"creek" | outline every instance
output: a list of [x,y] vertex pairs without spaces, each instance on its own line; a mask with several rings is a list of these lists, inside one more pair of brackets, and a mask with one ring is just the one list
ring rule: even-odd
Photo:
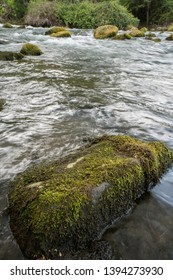
[[[90,139],[102,134],[121,134],[134,136],[142,140],[160,140],[173,150],[173,76],[173,43],[165,40],[167,33],[156,34],[163,40],[158,43],[141,38],[123,41],[111,40],[98,40],[94,39],[92,30],[72,30],[72,37],[59,39],[44,35],[47,29],[28,27],[20,30],[17,26],[11,29],[3,28],[0,24],[0,51],[20,51],[22,44],[26,42],[35,43],[40,47],[44,54],[38,57],[26,57],[20,61],[0,61],[0,97],[6,100],[5,106],[0,113],[0,259],[23,259],[23,255],[15,241],[9,227],[8,202],[9,181],[13,179],[18,173],[26,169],[30,164],[61,157],[85,144]],[[157,186],[150,191],[126,216],[105,231],[103,238],[109,241],[111,245],[114,259],[173,259],[173,169],[170,169]]]

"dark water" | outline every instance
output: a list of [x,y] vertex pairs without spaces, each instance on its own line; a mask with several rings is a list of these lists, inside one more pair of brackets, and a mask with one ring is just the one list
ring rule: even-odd
[[[84,144],[86,139],[105,133],[112,134],[128,134],[146,140],[161,140],[173,149],[173,62],[173,43],[164,40],[166,33],[158,34],[162,40],[160,44],[142,38],[126,41],[94,40],[92,31],[74,30],[71,38],[58,39],[43,35],[46,30],[42,28],[12,29],[3,29],[0,24],[0,50],[19,51],[24,41],[38,44],[44,53],[41,57],[26,57],[21,61],[8,62],[0,61],[0,97],[6,100],[5,108],[0,112],[0,253],[0,259],[19,259],[23,257],[13,238],[9,228],[7,208],[8,182],[18,173],[26,169],[31,163],[62,156]],[[132,259],[173,259],[173,218],[173,168],[163,179],[160,184],[151,191],[145,199],[138,203],[131,213],[113,226],[104,234],[104,238],[112,244],[113,258]]]

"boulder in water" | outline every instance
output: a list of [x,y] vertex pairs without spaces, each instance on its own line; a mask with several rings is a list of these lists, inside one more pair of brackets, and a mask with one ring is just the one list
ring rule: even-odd
[[140,30],[136,27],[133,27],[130,31],[130,35],[133,37],[144,37],[145,36],[144,32]]
[[54,33],[53,32],[50,36],[58,38],[62,37],[66,38],[64,37],[71,37],[71,32],[67,31],[59,31],[61,32]]
[[37,45],[29,43],[25,43],[22,47],[20,51],[21,54],[24,55],[28,55],[37,56],[43,54],[43,53]]
[[15,52],[4,51],[0,51],[0,60],[8,61],[19,60],[20,60],[24,57],[23,54]]
[[9,23],[5,23],[4,25],[3,23],[3,28],[13,28],[13,26]]
[[10,224],[14,235],[20,247],[26,256],[32,259],[42,258],[51,259],[52,257],[57,259],[62,258],[65,254],[86,248],[95,240],[99,238],[102,231],[106,226],[111,224],[116,219],[124,215],[133,205],[136,199],[156,184],[161,176],[173,162],[173,152],[160,142],[144,142],[134,138],[127,136],[120,135],[116,136],[106,136],[97,138],[90,144],[67,156],[56,162],[31,167],[23,173],[19,174],[12,183],[11,190],[9,194],[9,202]]
[[118,32],[118,28],[116,26],[110,25],[106,25],[102,26],[99,26],[99,27],[95,29],[94,33],[94,37],[97,39],[102,39],[111,38],[116,36]]
[[68,30],[64,27],[58,26],[56,26],[51,28],[45,32],[45,35],[57,34],[57,33],[61,32],[65,31],[64,32]]

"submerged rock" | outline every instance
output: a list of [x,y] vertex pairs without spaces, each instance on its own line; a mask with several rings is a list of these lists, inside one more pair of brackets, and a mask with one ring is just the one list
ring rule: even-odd
[[24,57],[23,54],[14,52],[4,51],[0,51],[0,60],[11,61],[16,60],[20,60]]
[[116,36],[118,32],[118,28],[116,26],[110,25],[103,25],[105,26],[101,26],[95,29],[94,33],[94,37],[97,39],[102,39],[111,38]]
[[173,41],[173,34],[171,34],[165,39],[169,41]]
[[5,100],[4,99],[0,99],[0,112],[2,110],[5,103]]
[[20,51],[21,54],[24,55],[30,55],[37,56],[43,54],[43,53],[37,45],[29,43],[25,43],[22,47]]
[[155,33],[150,33],[152,32],[148,33],[147,33],[145,37],[145,39],[150,40],[156,42],[161,42],[161,39],[157,37]]
[[47,165],[43,164],[32,167],[16,177],[12,184],[11,190],[9,194],[9,201],[10,223],[12,231],[22,250],[27,257],[34,259],[41,257],[59,259],[63,255],[70,254],[88,247],[92,244],[93,240],[97,240],[105,227],[124,214],[128,209],[132,207],[136,199],[156,184],[161,176],[173,162],[173,153],[162,142],[143,142],[128,136],[104,136],[94,140],[91,144],[80,149],[75,153],[65,157],[58,161]]

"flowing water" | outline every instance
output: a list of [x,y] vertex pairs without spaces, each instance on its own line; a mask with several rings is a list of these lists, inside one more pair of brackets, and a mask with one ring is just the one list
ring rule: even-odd
[[[0,98],[7,100],[4,108],[0,113],[0,259],[22,259],[23,257],[10,231],[7,207],[8,203],[7,197],[9,189],[8,183],[18,173],[26,169],[30,164],[62,156],[84,144],[90,138],[104,134],[127,134],[145,140],[161,140],[173,149],[173,75],[173,43],[164,40],[167,34],[157,34],[163,40],[160,44],[140,38],[127,41],[95,40],[91,31],[79,30],[72,30],[72,37],[58,39],[43,35],[47,29],[27,27],[26,29],[20,29],[16,26],[12,29],[4,29],[0,24],[0,51],[19,51],[24,42],[36,43],[43,50],[44,54],[38,57],[26,57],[21,61],[0,61]],[[173,169],[171,169],[154,189],[144,198],[135,207],[128,215],[109,228],[104,234],[103,238],[109,241],[112,247],[113,254],[112,258],[125,259],[173,259]]]

